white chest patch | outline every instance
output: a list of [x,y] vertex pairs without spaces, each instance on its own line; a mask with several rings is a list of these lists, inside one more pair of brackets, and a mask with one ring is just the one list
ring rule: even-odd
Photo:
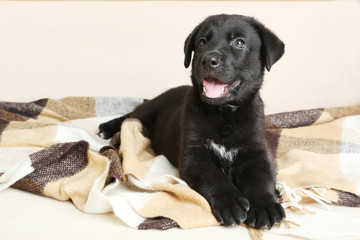
[[229,150],[224,146],[216,143],[212,140],[208,140],[208,148],[212,150],[220,159],[222,164],[225,165],[229,166],[232,164],[236,157],[240,149],[238,148],[233,148]]

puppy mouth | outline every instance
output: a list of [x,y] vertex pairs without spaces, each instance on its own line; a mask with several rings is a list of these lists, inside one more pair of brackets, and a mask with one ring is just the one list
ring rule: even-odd
[[209,77],[206,77],[203,81],[202,86],[203,84],[203,90],[202,94],[207,97],[210,98],[220,98],[227,97],[230,95],[230,91],[239,86],[240,84],[240,80],[238,80],[231,84],[228,84],[224,83],[218,79]]

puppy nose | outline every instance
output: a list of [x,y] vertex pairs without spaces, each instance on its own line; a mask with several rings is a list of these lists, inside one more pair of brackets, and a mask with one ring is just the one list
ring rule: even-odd
[[206,65],[209,67],[214,68],[218,67],[220,64],[219,58],[217,56],[211,55],[207,55],[203,56],[201,63],[205,66]]

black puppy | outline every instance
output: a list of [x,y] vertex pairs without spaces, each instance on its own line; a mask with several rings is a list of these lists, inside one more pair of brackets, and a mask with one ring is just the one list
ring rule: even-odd
[[269,228],[285,219],[284,210],[277,200],[278,196],[275,187],[275,172],[267,151],[264,134],[264,118],[263,103],[259,95],[259,90],[262,85],[265,67],[269,72],[271,66],[284,54],[284,43],[263,25],[253,18],[239,15],[216,15],[208,18],[198,25],[185,41],[185,67],[189,67],[194,52],[192,64],[192,86],[184,86],[172,89],[155,98],[139,106],[130,114],[99,125],[99,135],[105,138],[109,138],[118,131],[123,120],[128,117],[140,119],[147,130],[155,152],[163,154],[179,169],[181,178],[208,200],[216,220],[226,225],[245,223],[256,228]]

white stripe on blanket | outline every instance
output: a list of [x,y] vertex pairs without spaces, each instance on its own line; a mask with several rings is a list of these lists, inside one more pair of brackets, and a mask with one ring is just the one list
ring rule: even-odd
[[[360,195],[360,176],[359,172],[360,158],[359,153],[354,153],[348,152],[343,143],[340,156],[340,166],[341,170],[346,178],[356,184],[356,190],[358,195]],[[344,118],[342,138],[353,142],[360,143],[360,116],[349,116],[351,117]]]
[[159,155],[154,160],[154,162],[147,176],[140,180],[131,175],[127,175],[127,181],[124,185],[118,181],[107,186],[102,192],[98,190],[97,184],[99,183],[99,179],[96,180],[90,192],[88,200],[84,209],[85,212],[94,213],[104,213],[113,211],[117,217],[118,217],[130,227],[138,228],[139,225],[144,222],[145,218],[141,217],[138,213],[139,210],[144,207],[149,200],[159,193],[159,192],[152,187],[154,183],[163,183],[187,185],[184,181],[178,178],[179,173],[177,169],[171,165],[167,159],[163,155]]
[[43,149],[36,147],[18,148],[14,147],[2,147],[0,150],[0,157],[1,155],[0,164],[0,172],[5,172],[0,178],[0,191],[5,189],[9,187],[17,181],[35,170],[31,166],[31,161],[29,155]]

